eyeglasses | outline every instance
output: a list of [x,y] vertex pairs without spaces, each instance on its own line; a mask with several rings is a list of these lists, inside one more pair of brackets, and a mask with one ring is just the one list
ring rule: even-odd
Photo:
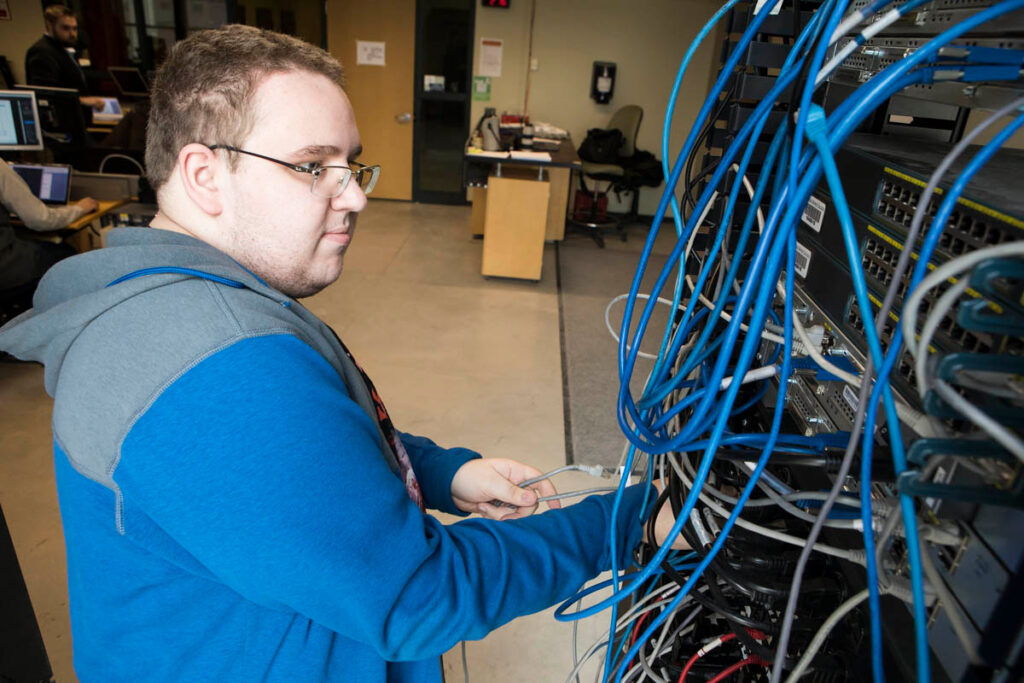
[[350,166],[319,165],[316,161],[305,165],[297,165],[256,153],[225,145],[210,145],[208,149],[215,150],[219,149],[248,155],[276,163],[296,172],[313,175],[311,193],[318,197],[330,199],[341,195],[345,190],[351,178],[355,178],[358,185],[367,196],[372,192],[380,173],[380,165],[370,166],[350,161]]

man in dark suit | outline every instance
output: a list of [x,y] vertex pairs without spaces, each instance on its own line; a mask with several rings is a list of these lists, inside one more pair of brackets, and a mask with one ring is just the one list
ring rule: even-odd
[[[87,86],[86,80],[74,54],[74,47],[78,38],[78,22],[71,9],[63,5],[50,5],[44,12],[45,34],[27,50],[25,67],[26,79],[29,85],[66,88],[75,89],[81,93]],[[83,106],[103,109],[103,100],[98,97],[79,96]]]

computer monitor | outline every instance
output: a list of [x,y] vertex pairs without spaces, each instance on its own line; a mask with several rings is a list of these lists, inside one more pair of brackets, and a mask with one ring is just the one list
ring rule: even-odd
[[39,113],[38,120],[45,138],[63,148],[80,148],[88,145],[87,124],[77,90],[64,88],[18,85],[15,88],[34,92]]
[[0,91],[0,151],[31,150],[43,150],[43,141],[39,121],[35,92],[15,91]]
[[147,97],[149,93],[148,85],[141,73],[137,68],[131,67],[109,67],[108,71],[123,95],[134,97]]
[[72,170],[69,165],[59,164],[40,164],[14,163],[10,166],[28,185],[33,194],[44,203],[54,205],[63,205],[67,203],[70,194]]

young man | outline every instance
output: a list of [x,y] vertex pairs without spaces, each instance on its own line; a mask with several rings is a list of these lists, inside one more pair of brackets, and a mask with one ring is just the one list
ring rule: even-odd
[[[53,425],[58,489],[65,529],[76,671],[81,681],[439,681],[439,655],[461,639],[476,639],[516,616],[538,611],[566,597],[610,564],[607,536],[615,523],[622,567],[641,538],[643,487],[628,488],[613,520],[611,497],[593,496],[571,507],[529,517],[538,496],[554,493],[548,482],[528,491],[514,485],[539,473],[515,461],[491,459],[395,431],[379,396],[335,334],[297,302],[336,280],[378,170],[356,162],[360,139],[338,65],[327,53],[294,39],[249,27],[233,26],[192,35],[173,49],[154,84],[146,163],[161,208],[150,229],[112,230],[107,248],[60,263],[43,281],[33,313],[0,331],[0,349],[45,362],[47,390],[55,397]],[[423,507],[485,516],[444,526],[423,512]]]
[[[30,47],[26,54],[25,64],[26,80],[29,85],[56,87],[73,89],[82,92],[88,87],[85,76],[77,61],[74,51],[78,38],[78,22],[72,10],[64,5],[57,4],[47,7],[44,12],[44,35]],[[103,101],[101,97],[79,96],[82,106],[103,109]]]

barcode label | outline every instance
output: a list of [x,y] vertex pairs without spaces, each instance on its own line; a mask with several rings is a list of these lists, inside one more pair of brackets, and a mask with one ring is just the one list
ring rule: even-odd
[[802,221],[816,232],[820,232],[822,224],[825,214],[826,206],[824,202],[816,197],[811,196],[806,207],[802,215]]
[[795,265],[795,272],[802,278],[806,278],[811,260],[811,252],[809,249],[798,242],[796,246]]

